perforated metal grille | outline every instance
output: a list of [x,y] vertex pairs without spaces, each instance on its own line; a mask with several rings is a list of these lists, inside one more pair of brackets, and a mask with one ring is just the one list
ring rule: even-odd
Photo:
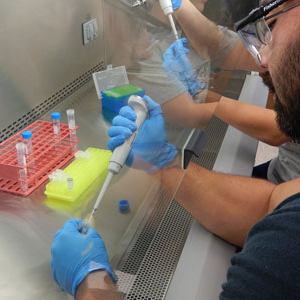
[[[138,275],[129,294],[127,295],[127,299],[163,299],[167,290],[168,286],[176,267],[178,259],[181,253],[188,233],[191,225],[192,217],[173,200],[147,252],[147,258],[143,260],[137,275]],[[143,284],[143,289],[139,288]]]
[[104,62],[101,62],[89,70],[57,92],[48,98],[43,101],[37,106],[7,127],[0,132],[0,143],[11,136],[42,116],[46,112],[65,99],[93,78],[90,76],[95,72],[105,69]]
[[192,161],[206,168],[207,169],[212,170],[213,167],[217,157],[225,135],[228,127],[228,124],[227,124],[221,120],[214,116],[213,116],[210,121],[205,132],[206,133],[208,138],[208,142],[205,148],[199,157],[197,157],[193,156]]
[[170,204],[170,197],[164,190],[160,190],[158,196],[159,200],[155,208],[152,212],[150,216],[147,220],[136,242],[122,268],[123,272],[136,275],[143,260],[154,237],[162,219],[164,215]]
[[[170,195],[162,189],[158,195],[159,198],[155,207],[145,222],[143,228],[130,251],[125,260],[119,265],[117,273],[119,278],[118,285],[119,289],[128,300],[161,300],[165,297],[168,287],[173,275],[183,248],[192,223],[193,218],[174,200],[171,201]],[[200,157],[192,160],[209,169],[212,169],[227,129],[227,125],[216,117],[213,117],[208,125],[206,132],[209,138],[206,146]]]
[[174,201],[170,201],[170,197],[168,193],[162,190],[160,193],[160,198],[156,207],[153,211],[139,237],[136,244],[121,270],[124,275],[119,277],[118,285],[121,291],[127,291],[126,299],[130,300],[147,299],[159,300],[164,298],[168,286],[174,272],[181,252],[191,225],[192,217],[181,207]]

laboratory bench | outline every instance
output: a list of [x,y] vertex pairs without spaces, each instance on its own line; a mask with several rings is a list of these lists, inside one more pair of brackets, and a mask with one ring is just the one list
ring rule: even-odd
[[[127,295],[127,299],[177,300],[182,299],[216,299],[226,278],[226,271],[230,263],[230,257],[235,253],[235,248],[207,231],[170,197],[157,181],[145,172],[124,167],[119,175],[115,176],[96,214],[95,227],[100,233],[105,242],[112,263],[119,278],[118,286],[120,291]],[[102,184],[96,180],[76,203],[63,207],[59,207],[47,200],[44,193],[46,182],[26,198],[7,193],[0,192],[0,231],[1,241],[0,264],[2,271],[0,275],[0,299],[60,300],[73,298],[61,290],[52,279],[50,268],[50,251],[54,234],[70,217],[83,218],[90,212]],[[67,123],[65,111],[69,108],[74,108],[79,141],[78,149],[84,150],[88,147],[106,149],[107,133],[111,116],[101,114],[101,104],[96,95],[92,80],[51,110],[62,113],[62,123]],[[254,162],[257,141],[243,134],[229,126],[225,131],[225,137],[221,141],[212,170],[220,172],[250,176]],[[247,75],[240,97],[241,101],[265,106],[264,98],[267,99],[267,92],[258,75]],[[119,210],[118,201],[127,198],[130,202],[130,210],[125,213]],[[42,120],[50,121],[50,111],[43,116]],[[220,120],[212,120],[212,125]]]

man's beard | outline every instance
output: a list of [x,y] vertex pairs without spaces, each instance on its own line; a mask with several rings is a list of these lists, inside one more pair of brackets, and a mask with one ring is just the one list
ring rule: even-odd
[[269,72],[266,72],[263,76],[263,81],[275,95],[274,109],[276,113],[276,121],[281,131],[287,136],[291,138],[295,141],[300,142],[300,37],[287,47],[272,78]]

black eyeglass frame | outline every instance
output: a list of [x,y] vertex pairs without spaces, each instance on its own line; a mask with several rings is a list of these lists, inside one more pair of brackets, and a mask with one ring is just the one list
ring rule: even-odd
[[[265,18],[264,16],[259,15],[259,13],[255,13],[258,9],[259,10],[264,7],[266,7],[266,5],[259,8],[255,9],[255,11],[250,12],[250,14],[246,17],[236,23],[235,22],[234,29],[235,27],[237,32],[243,28],[245,26],[246,26],[251,23],[258,23],[260,19],[264,20],[264,22],[268,21],[270,19],[286,12],[300,5],[300,1],[275,13]],[[257,37],[262,44],[266,45],[265,41],[261,39],[261,38],[257,31]],[[269,12],[278,6],[273,5]],[[286,0],[279,4],[280,5],[288,0]],[[268,4],[270,5],[273,3],[272,2]],[[254,13],[255,14],[255,18],[254,15]],[[275,2],[277,1],[272,1]],[[251,19],[250,21],[248,20]]]
[[[244,27],[250,23],[252,23],[264,17],[271,12],[271,11],[279,6],[284,3],[288,1],[289,0],[275,0],[265,5],[263,5],[251,11],[248,16],[247,16],[234,24],[233,27],[235,30],[237,32]],[[265,19],[265,20],[275,16],[281,13],[283,13],[283,11],[281,11]]]

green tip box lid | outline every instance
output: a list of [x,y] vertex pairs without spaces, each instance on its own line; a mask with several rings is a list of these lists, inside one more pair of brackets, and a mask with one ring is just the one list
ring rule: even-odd
[[117,98],[134,94],[138,93],[143,91],[143,89],[134,85],[129,84],[127,85],[121,86],[108,90],[102,92],[104,95],[112,97]]
[[102,108],[110,110],[114,112],[119,113],[119,110],[125,105],[127,105],[128,100],[131,95],[137,95],[143,97],[145,94],[145,90],[137,86],[129,84],[121,86],[119,86],[108,90],[102,91],[101,92],[101,96]]

